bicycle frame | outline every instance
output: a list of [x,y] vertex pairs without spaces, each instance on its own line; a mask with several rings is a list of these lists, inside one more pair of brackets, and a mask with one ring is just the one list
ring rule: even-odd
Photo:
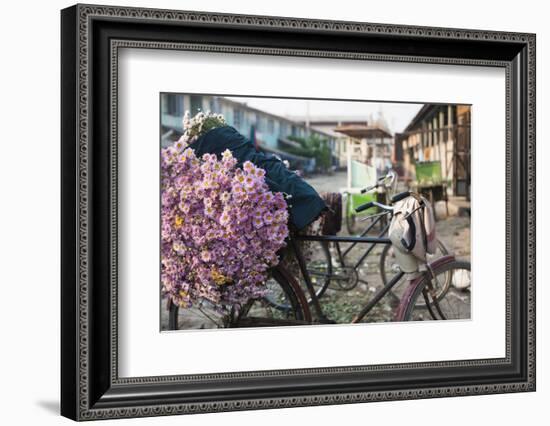
[[[316,313],[321,322],[330,323],[331,321],[324,315],[317,296],[309,273],[307,269],[306,261],[301,251],[295,241],[310,241],[333,242],[337,243],[344,242],[350,242],[355,245],[359,243],[370,243],[371,245],[367,251],[367,254],[362,257],[363,260],[376,244],[391,244],[390,238],[364,236],[368,230],[361,236],[337,236],[315,235],[296,235],[289,239],[289,241],[296,256],[300,270],[303,276]],[[404,274],[403,272],[398,272],[384,287],[377,292],[374,296],[354,318],[351,323],[356,323],[362,320],[381,299],[400,281]],[[385,233],[387,229],[382,232]]]
[[[342,253],[340,246],[338,242],[335,243],[337,254],[338,252],[339,262],[343,265],[341,266],[346,266],[345,262],[345,258],[350,251],[359,243],[366,242],[362,240],[360,241],[355,241]],[[361,233],[359,237],[364,238],[371,230],[375,226],[381,221],[384,216],[391,215],[391,212],[381,212],[369,217],[376,217],[368,227]],[[370,245],[353,267],[353,269],[359,268],[374,248],[377,243],[375,242]],[[377,236],[377,238],[381,238],[385,235],[388,230],[390,225],[390,220],[388,222]]]

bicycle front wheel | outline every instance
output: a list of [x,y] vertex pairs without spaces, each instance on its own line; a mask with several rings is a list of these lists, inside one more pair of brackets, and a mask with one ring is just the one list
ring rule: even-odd
[[[306,269],[317,298],[321,298],[328,288],[331,282],[333,275],[333,270],[331,254],[329,248],[328,243],[324,241],[299,241],[300,249],[305,259],[306,265]],[[312,302],[303,274],[296,258],[295,254],[291,254],[285,264],[285,270],[299,281],[302,291],[306,294],[308,305]],[[282,293],[282,286],[274,287],[265,297],[268,302],[275,308],[284,310],[289,308],[288,298]]]
[[[470,262],[454,260],[434,268],[432,278],[427,272],[422,280],[416,284],[411,293],[406,290],[402,298],[406,298],[411,294],[403,313],[397,320],[410,321],[443,320],[471,319],[471,313],[471,267]],[[438,298],[436,289],[441,288],[443,280],[450,278],[451,284],[443,298]]]
[[[383,284],[386,285],[389,281],[400,269],[394,254],[392,245],[386,245],[381,254],[379,268]],[[446,274],[436,283],[434,283],[437,298],[439,300],[443,299],[449,290],[451,283],[451,274]],[[445,256],[450,253],[442,241],[438,239],[436,253],[427,255],[428,262],[441,257]],[[400,298],[399,289],[393,288],[390,292],[396,299]],[[421,306],[425,305],[424,299],[420,298],[417,302]]]

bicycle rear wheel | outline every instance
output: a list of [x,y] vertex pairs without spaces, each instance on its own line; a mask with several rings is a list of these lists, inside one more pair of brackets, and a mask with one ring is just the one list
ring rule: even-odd
[[[305,259],[307,271],[312,283],[317,298],[321,298],[330,285],[333,274],[332,258],[327,241],[299,241],[302,245],[301,251]],[[292,252],[292,259],[285,264],[285,267],[293,277],[299,280],[300,286],[307,298],[308,305],[312,302],[306,283],[295,256]],[[286,310],[290,306],[287,299],[282,293],[282,287],[273,287],[271,292],[265,298],[274,308]]]
[[[427,273],[421,281],[416,284],[414,289],[408,289],[402,297],[407,298],[410,294],[410,298],[401,316],[395,319],[405,321],[448,320],[471,319],[471,296],[470,292],[471,280],[470,272],[471,268],[470,262],[454,260],[434,268],[432,277]],[[443,298],[438,298],[436,289],[441,287],[441,283],[448,276],[452,282]]]
[[[211,303],[204,301],[197,304],[190,308],[181,309],[176,305],[171,303],[169,309],[168,330],[200,329],[279,326],[307,324],[310,319],[309,310],[305,310],[303,306],[303,297],[297,294],[285,273],[276,267],[271,272],[265,284],[268,290],[267,295],[262,298],[250,300],[238,310],[232,307],[216,307]],[[276,308],[267,300],[267,296],[286,307]]]

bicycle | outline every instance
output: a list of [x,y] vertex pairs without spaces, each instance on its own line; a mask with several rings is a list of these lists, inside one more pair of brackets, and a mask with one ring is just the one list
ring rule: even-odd
[[[322,297],[332,283],[336,283],[337,289],[345,291],[353,290],[360,281],[358,271],[374,247],[369,248],[363,257],[353,265],[346,265],[345,256],[352,250],[356,243],[351,244],[343,253],[339,243],[323,241],[309,241],[309,250],[306,257],[308,261],[308,269],[318,298]],[[382,237],[387,231],[389,225],[386,211],[381,214],[374,214],[360,217],[355,221],[370,221],[370,225],[359,235],[365,238],[378,224],[381,230],[378,236]],[[382,194],[387,194],[395,192],[397,176],[391,169],[387,174],[378,179],[375,185],[362,189],[360,193],[364,194],[376,189],[383,188]],[[345,210],[350,210],[350,195],[348,194]],[[330,251],[331,247],[338,252],[334,263],[333,256]],[[346,218],[349,218],[349,214],[345,214]],[[311,303],[311,297],[307,300]]]
[[[366,254],[355,266],[349,266],[345,264],[344,258],[355,245],[353,243],[343,254],[338,243],[331,244],[338,250],[339,265],[333,265],[332,256],[330,252],[330,243],[326,241],[308,241],[307,253],[306,255],[309,273],[318,298],[322,297],[329,287],[331,283],[337,283],[338,289],[346,291],[351,290],[361,281],[359,278],[358,269],[371,251],[372,247],[368,249]],[[387,174],[378,179],[376,184],[370,187],[360,190],[363,194],[379,188],[384,188],[384,193],[389,193],[388,189],[395,191],[397,175],[392,169]],[[379,237],[383,236],[386,232],[389,226],[387,222],[387,213],[383,213],[380,220],[375,220],[379,215],[362,216],[358,221],[371,220],[371,225],[360,235],[364,238],[380,221],[381,229]],[[293,271],[298,280],[303,284],[303,280],[299,271]],[[286,305],[273,302],[274,307],[286,308]],[[308,304],[312,301],[311,297],[308,297]]]
[[[219,307],[209,307],[218,314],[221,320],[212,319],[215,327],[230,327],[287,326],[316,324],[330,324],[334,322],[327,318],[323,311],[311,280],[303,254],[296,241],[347,242],[391,245],[390,238],[363,236],[292,235],[288,241],[297,258],[300,270],[304,277],[310,302],[297,280],[280,265],[272,270],[270,278],[266,284],[268,292],[263,298],[250,301],[242,307],[225,307],[225,311]],[[462,319],[469,315],[469,305],[457,309],[445,298],[439,299],[435,289],[440,286],[439,281],[448,275],[454,280],[465,280],[470,285],[470,262],[456,260],[451,254],[424,265],[426,269],[408,281],[408,285],[405,289],[394,312],[394,321]],[[354,317],[351,323],[361,322],[386,294],[402,281],[405,273],[399,270],[392,279],[372,296],[366,304]],[[179,329],[179,308],[170,302],[169,313],[169,329]],[[392,202],[409,195],[408,192],[394,196]],[[381,204],[379,208],[389,212],[394,209],[390,206]],[[425,300],[423,304],[419,302],[421,296]],[[315,314],[315,319],[310,309],[310,304]]]
[[[321,298],[333,282],[337,285],[336,290],[350,291],[360,283],[369,284],[360,278],[358,272],[374,249],[377,244],[372,244],[368,247],[360,258],[351,264],[346,259],[358,242],[354,242],[343,250],[339,242],[312,241],[311,244],[316,244],[316,248],[309,248],[312,255],[307,257],[308,270],[315,288],[316,297]],[[391,220],[392,212],[381,208],[384,204],[377,201],[372,201],[359,206],[356,210],[357,212],[368,211],[376,208],[382,211],[358,219],[370,221],[369,225],[361,232],[360,237],[365,237],[380,223],[381,229],[377,236],[380,238],[387,234]],[[390,278],[389,271],[397,272],[398,266],[394,259],[392,245],[385,245],[380,256],[379,269],[383,285],[388,284]],[[367,193],[382,187],[385,194],[394,194],[398,175],[391,169],[388,174],[380,178],[375,185],[361,189],[361,193]],[[448,274],[437,289],[437,298],[442,299],[447,293],[451,284],[451,278]],[[436,253],[427,255],[429,260],[448,255],[449,251],[443,242],[438,239]],[[391,290],[388,294],[396,304],[399,297]],[[332,245],[336,253],[336,257],[334,262],[330,249]],[[418,303],[423,304],[422,299]],[[312,301],[311,296],[308,301]]]

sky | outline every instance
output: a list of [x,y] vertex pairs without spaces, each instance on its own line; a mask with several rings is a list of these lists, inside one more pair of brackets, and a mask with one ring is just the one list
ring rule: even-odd
[[402,131],[409,123],[422,106],[424,104],[396,103],[390,103],[355,101],[310,100],[281,98],[261,98],[239,97],[227,97],[229,99],[246,104],[251,107],[274,114],[287,117],[290,116],[304,116],[308,115],[308,109],[310,118],[318,116],[336,116],[344,118],[349,117],[353,119],[364,118],[368,122],[371,115],[375,118],[381,113],[385,119],[390,131],[393,133]]

